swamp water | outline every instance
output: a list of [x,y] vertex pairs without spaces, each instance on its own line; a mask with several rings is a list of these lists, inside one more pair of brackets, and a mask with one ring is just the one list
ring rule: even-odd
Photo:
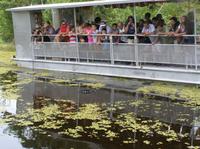
[[126,79],[74,74],[20,69],[4,67],[0,67],[0,143],[1,149],[98,149],[172,149],[199,148],[200,144],[200,108],[200,89],[196,86],[159,82]]

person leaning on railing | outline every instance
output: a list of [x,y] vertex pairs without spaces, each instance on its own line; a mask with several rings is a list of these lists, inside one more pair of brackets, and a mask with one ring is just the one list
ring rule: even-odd
[[93,22],[92,27],[92,31],[93,43],[97,43],[97,37],[98,31],[97,27]]
[[39,42],[43,42],[43,35],[41,29],[41,27],[40,26],[36,24],[35,28],[32,32],[32,41],[35,43]]
[[131,35],[129,36],[128,37],[128,43],[134,43],[134,39],[135,29],[135,25],[133,16],[129,16],[126,23],[125,28],[125,33]]
[[119,31],[119,33],[121,36],[119,38],[119,42],[122,43],[127,43],[128,41],[127,37],[125,36],[123,36],[121,35],[125,33],[125,26],[123,22],[119,22],[117,27]]
[[166,42],[166,38],[162,35],[165,35],[164,27],[164,23],[162,22],[158,22],[157,25],[155,32],[155,36],[156,35],[153,41],[152,40],[152,44],[165,44]]
[[54,40],[56,42],[68,42],[69,40],[69,36],[68,36],[70,29],[70,28],[66,21],[64,20],[62,20],[59,31]]
[[54,28],[49,21],[48,21],[44,23],[43,28],[43,34],[44,42],[51,42],[55,39],[54,38],[53,34],[55,33],[55,29]]
[[72,43],[76,43],[76,34],[75,27],[73,26],[69,28],[71,28],[71,29],[69,33],[69,42]]
[[86,42],[87,40],[87,38],[86,40],[87,36],[83,36],[84,33],[85,23],[79,23],[79,24],[76,29],[78,36],[78,42]]
[[87,42],[91,44],[92,43],[94,42],[92,34],[93,32],[92,25],[89,23],[88,22],[83,30],[85,35],[86,34],[89,36],[86,36],[87,40]]
[[[119,30],[116,23],[115,22],[112,26],[112,29],[111,34],[114,35],[118,35],[119,34]],[[119,36],[111,36],[112,42],[115,43],[119,43]]]
[[155,27],[155,26],[148,21],[146,19],[143,24],[144,25],[142,31],[142,33],[138,35],[144,37],[141,39],[141,43],[152,43],[155,39],[155,37],[150,35],[155,35],[155,30],[156,32]]
[[174,35],[174,34],[178,28],[180,23],[176,17],[171,17],[169,21],[169,27],[168,32],[164,32],[162,35],[164,36],[165,34],[166,38],[166,43],[169,44],[174,44],[174,43],[176,39]]
[[109,35],[107,35],[107,31],[106,28],[103,28],[101,33],[99,33],[97,40],[98,45],[99,44],[104,43],[109,43],[110,42],[109,37]]
[[193,33],[193,29],[192,29],[190,21],[187,18],[187,16],[181,16],[180,19],[180,23],[175,32],[170,32],[169,34],[170,36],[174,36],[176,38],[176,42],[179,44],[193,44],[194,42],[194,37],[188,36],[186,35],[192,35]]

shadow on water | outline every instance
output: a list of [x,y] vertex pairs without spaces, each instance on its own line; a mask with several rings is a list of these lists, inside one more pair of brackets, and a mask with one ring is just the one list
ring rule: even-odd
[[[9,72],[0,76],[1,93],[5,90],[4,86],[14,84],[13,88],[19,88],[20,99],[16,100],[8,99],[0,97],[0,101],[1,117],[18,114],[19,115],[25,112],[29,107],[36,110],[44,108],[50,105],[57,105],[62,113],[75,113],[88,104],[93,104],[97,105],[101,114],[106,113],[103,117],[103,121],[98,119],[90,120],[92,119],[70,118],[66,119],[62,127],[58,129],[45,129],[45,131],[37,128],[41,124],[35,122],[33,126],[20,126],[12,123],[4,124],[0,127],[0,145],[9,144],[5,149],[21,149],[25,148],[44,149],[130,149],[146,149],[159,148],[182,149],[186,148],[191,145],[200,145],[199,138],[199,133],[200,121],[198,122],[200,111],[198,108],[183,105],[181,101],[173,101],[165,97],[157,95],[144,95],[136,92],[135,90],[140,87],[149,84],[149,82],[134,80],[119,79],[106,77],[98,77],[89,81],[84,79],[79,79],[83,76],[75,76],[70,74],[65,76],[67,81],[56,81],[48,77],[41,77],[19,73]],[[69,128],[76,128],[78,125],[86,131],[80,132],[81,136],[77,138],[72,135],[68,135],[60,133]],[[105,86],[95,88],[86,83],[102,82]],[[27,79],[27,83],[15,83]],[[57,117],[59,121],[67,116]],[[109,126],[103,130],[100,129],[105,127],[99,124]],[[96,123],[101,127],[97,129]],[[96,126],[92,129],[93,125]]]

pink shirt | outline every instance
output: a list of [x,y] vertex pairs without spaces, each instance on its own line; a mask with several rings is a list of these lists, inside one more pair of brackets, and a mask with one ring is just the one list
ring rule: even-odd
[[87,28],[83,31],[87,34],[88,34],[88,43],[94,43],[94,40],[92,35],[93,31],[92,28]]

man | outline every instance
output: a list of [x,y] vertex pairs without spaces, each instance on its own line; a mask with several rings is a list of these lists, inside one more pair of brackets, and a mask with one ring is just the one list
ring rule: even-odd
[[145,12],[144,20],[149,21],[147,22],[152,23],[151,16],[151,15],[148,11],[146,14]]
[[68,36],[70,29],[69,25],[67,24],[65,20],[64,19],[61,23],[59,31],[56,37],[55,38],[55,42],[68,42],[69,40],[69,36]]
[[148,22],[150,21],[144,21],[144,26],[142,30],[142,35],[144,36],[143,43],[152,43],[155,39],[155,37],[150,36],[155,34],[155,26],[152,24]]
[[110,26],[108,25],[107,24],[106,20],[103,20],[100,24],[99,29],[99,33],[101,33],[103,29],[106,29],[107,34],[110,34],[112,30]]
[[48,20],[47,23],[46,21],[43,28],[44,32],[43,30],[44,38],[44,42],[49,42],[53,41],[54,37],[52,36],[55,32],[55,29],[54,28]]

